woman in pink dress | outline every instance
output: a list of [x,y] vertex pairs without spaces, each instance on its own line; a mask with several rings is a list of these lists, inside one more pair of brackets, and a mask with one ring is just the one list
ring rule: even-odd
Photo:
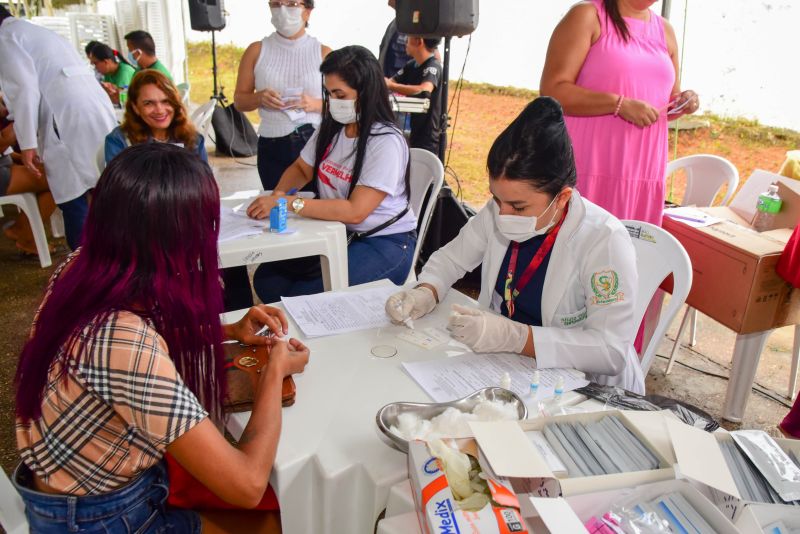
[[674,31],[668,22],[650,10],[653,0],[591,0],[574,5],[557,26],[552,35],[540,84],[541,94],[555,97],[563,105],[568,130],[572,139],[578,176],[577,187],[581,195],[604,208],[619,218],[646,221],[660,226],[663,208],[668,145],[667,121],[698,110],[699,100],[693,91],[681,91],[678,76],[678,48]]

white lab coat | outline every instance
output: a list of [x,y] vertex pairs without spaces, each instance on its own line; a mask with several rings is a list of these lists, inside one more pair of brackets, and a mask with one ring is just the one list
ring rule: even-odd
[[106,136],[117,124],[110,100],[96,80],[86,60],[79,55],[71,43],[49,30],[13,17],[4,20],[0,26],[0,85],[13,113],[15,132],[21,149],[37,148],[46,170],[48,183],[56,203],[60,204],[76,198],[95,186],[99,176],[95,163],[96,155]]
[[[633,343],[638,325],[633,324],[634,306],[638,279],[635,250],[625,227],[607,211],[584,199],[574,189],[570,203],[570,209],[553,247],[545,278],[541,306],[543,326],[532,328],[537,364],[539,368],[570,367],[586,372],[588,379],[603,384],[619,385],[633,392],[644,393],[644,379]],[[495,290],[498,273],[510,242],[500,234],[495,224],[492,199],[464,227],[456,238],[430,257],[419,278],[419,282],[433,285],[442,299],[451,286],[467,272],[482,264],[482,278],[479,304],[499,312],[503,299]]]

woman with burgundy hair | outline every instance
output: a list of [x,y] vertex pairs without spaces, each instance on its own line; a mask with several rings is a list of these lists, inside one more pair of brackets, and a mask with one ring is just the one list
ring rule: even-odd
[[[217,496],[238,507],[254,507],[261,501],[268,483],[281,429],[281,388],[285,376],[303,371],[310,351],[297,340],[271,340],[254,334],[264,325],[280,335],[287,331],[285,314],[269,306],[252,307],[239,323],[221,325],[222,299],[218,267],[219,193],[210,168],[194,154],[169,144],[148,143],[131,147],[108,164],[95,189],[82,245],[54,274],[19,362],[16,378],[17,441],[22,460],[12,479],[24,502],[32,532],[200,532],[207,522],[193,511],[172,509],[164,505],[170,488],[163,461],[165,451]],[[219,430],[225,386],[222,341],[226,338],[249,344],[272,344],[270,361],[262,371],[250,421],[237,447],[230,444]]]

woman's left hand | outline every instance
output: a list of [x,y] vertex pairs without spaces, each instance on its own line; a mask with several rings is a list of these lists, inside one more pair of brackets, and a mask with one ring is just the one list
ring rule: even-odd
[[255,334],[265,326],[278,337],[282,337],[288,333],[288,323],[283,310],[271,306],[263,305],[258,305],[250,308],[242,319],[235,323],[226,326],[226,333],[229,338],[237,340],[246,345],[266,345],[272,343],[272,338],[265,336]]
[[250,218],[259,219],[264,219],[269,217],[270,211],[276,204],[279,196],[270,196],[264,195],[256,198],[248,207],[246,213]]
[[[692,114],[698,110],[699,106],[699,96],[692,90],[686,90],[678,94],[671,95],[671,102],[674,102],[667,111],[668,119],[673,120],[684,115]],[[671,113],[671,110],[677,110],[677,113]]]
[[476,352],[507,352],[522,353],[528,340],[530,329],[528,325],[514,321],[501,315],[465,306],[453,305],[447,328],[453,338],[467,345]]

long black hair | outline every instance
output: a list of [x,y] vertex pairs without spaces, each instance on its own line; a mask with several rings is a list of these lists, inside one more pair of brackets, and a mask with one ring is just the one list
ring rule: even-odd
[[121,54],[106,44],[98,42],[94,42],[96,43],[87,51],[87,55],[90,54],[98,60],[111,60],[117,63],[123,63],[132,66],[128,60]]
[[550,97],[539,97],[528,104],[520,114],[495,140],[488,154],[487,167],[490,177],[494,179],[503,178],[511,180],[523,180],[536,190],[554,197],[564,188],[574,186],[576,182],[576,170],[572,146],[564,121],[562,108],[556,100]]
[[627,24],[619,11],[618,0],[603,0],[604,7],[606,12],[606,18],[610,20],[619,36],[626,42],[628,41],[630,36]]
[[[356,107],[358,114],[358,138],[356,146],[356,157],[348,197],[352,194],[358,182],[363,165],[369,139],[374,135],[403,135],[394,124],[395,118],[390,105],[388,91],[380,64],[373,54],[366,48],[356,45],[352,45],[330,52],[320,66],[323,77],[332,74],[339,76],[346,84],[357,92]],[[319,127],[316,148],[313,177],[316,177],[321,163],[344,126],[333,119],[329,111],[329,95],[323,83],[322,121]],[[393,131],[373,134],[372,129],[375,124],[383,124],[390,127]],[[407,165],[405,180],[406,197],[410,196],[410,179]]]

